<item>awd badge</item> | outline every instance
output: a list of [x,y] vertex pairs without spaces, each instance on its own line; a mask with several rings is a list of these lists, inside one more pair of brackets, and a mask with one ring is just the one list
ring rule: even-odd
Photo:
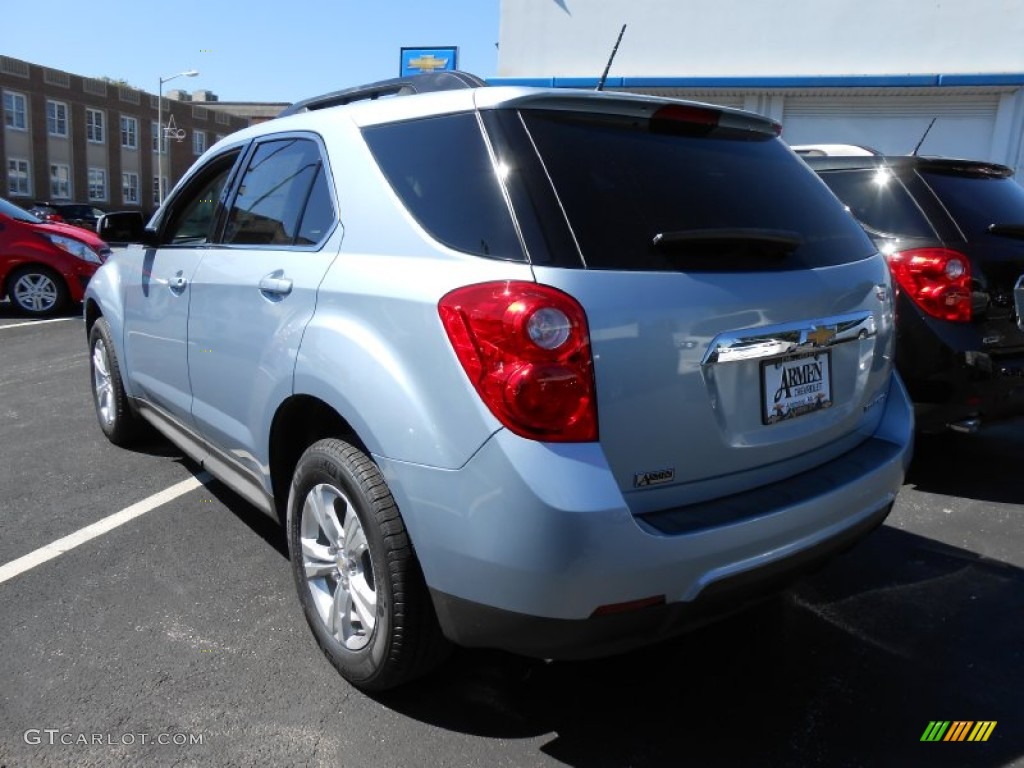
[[674,468],[638,473],[634,474],[633,488],[641,488],[668,483],[674,481]]

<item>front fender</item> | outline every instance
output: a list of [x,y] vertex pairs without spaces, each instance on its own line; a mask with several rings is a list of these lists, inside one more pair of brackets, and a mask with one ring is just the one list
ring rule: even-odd
[[[124,329],[125,317],[124,304],[125,290],[124,286],[126,275],[138,272],[139,266],[131,267],[133,256],[128,251],[135,250],[140,254],[144,252],[137,249],[125,249],[114,253],[93,275],[85,291],[83,301],[84,311],[87,318],[94,312],[106,319],[110,327],[117,360],[125,361],[124,344]],[[122,376],[122,383],[128,396],[133,396],[130,386],[130,377]],[[86,326],[86,334],[91,330],[91,326]]]

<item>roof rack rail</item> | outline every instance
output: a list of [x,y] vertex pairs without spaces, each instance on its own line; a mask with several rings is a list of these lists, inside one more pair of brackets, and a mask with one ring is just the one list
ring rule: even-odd
[[279,113],[279,117],[341,105],[361,100],[372,100],[384,96],[397,96],[431,92],[481,87],[488,85],[485,81],[471,73],[455,70],[445,71],[384,80],[360,86],[340,90],[296,102]]

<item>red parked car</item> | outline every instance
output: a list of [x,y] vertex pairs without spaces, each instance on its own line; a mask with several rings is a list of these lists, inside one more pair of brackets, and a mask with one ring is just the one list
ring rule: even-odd
[[59,223],[48,223],[0,197],[0,298],[7,296],[22,313],[37,316],[46,316],[58,312],[70,302],[80,302],[89,279],[110,254],[109,246],[94,234],[80,227]]

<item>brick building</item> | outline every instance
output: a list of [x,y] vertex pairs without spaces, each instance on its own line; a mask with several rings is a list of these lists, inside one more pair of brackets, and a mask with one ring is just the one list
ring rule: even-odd
[[[0,133],[0,151],[7,173],[3,197],[28,208],[33,202],[46,200],[90,203],[107,210],[141,210],[148,213],[156,209],[158,196],[157,175],[158,96],[98,79],[84,77],[0,55],[0,90],[3,96],[4,128]],[[200,104],[163,97],[163,126],[173,126],[176,138],[164,138],[164,187],[168,191],[199,155],[221,137],[247,126],[249,119],[210,109]]]

